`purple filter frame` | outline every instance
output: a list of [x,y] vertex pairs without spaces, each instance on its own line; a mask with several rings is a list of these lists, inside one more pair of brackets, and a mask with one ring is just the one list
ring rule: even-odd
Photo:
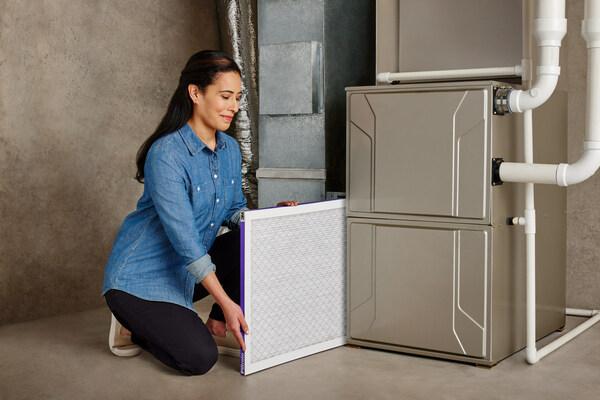
[[[243,313],[245,314],[245,306],[244,302],[245,296],[244,290],[245,274],[245,267],[244,263],[245,255],[244,248],[245,250],[245,224],[243,220],[241,220],[239,225],[240,227],[240,306]],[[244,375],[245,371],[245,354],[240,348],[240,374]],[[242,336],[245,342],[246,337],[245,333],[242,330]]]

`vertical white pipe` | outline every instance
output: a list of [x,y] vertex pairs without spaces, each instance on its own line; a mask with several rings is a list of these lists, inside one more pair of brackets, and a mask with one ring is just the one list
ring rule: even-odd
[[[526,246],[526,284],[527,288],[526,301],[527,335],[526,359],[528,363],[534,364],[587,329],[600,321],[600,313],[596,310],[592,310],[589,320],[539,350],[536,349],[536,327],[535,242],[535,233],[536,229],[534,199],[534,183],[527,183],[525,198],[525,224]],[[590,24],[597,24],[596,48],[591,48],[588,52],[588,86],[586,132],[586,157],[593,148],[600,150],[600,146],[596,148],[597,139],[591,139],[597,137],[598,132],[592,131],[600,120],[600,115],[596,116],[593,110],[599,111],[600,101],[600,82],[598,82],[598,68],[594,68],[600,65],[600,54],[592,55],[593,51],[600,47],[600,0],[586,0],[586,21],[593,20]],[[525,165],[531,166],[533,162],[533,131],[531,109],[524,112],[524,143]],[[583,315],[585,310],[570,310]],[[586,22],[583,26],[584,34],[590,34],[586,29]],[[588,13],[596,12],[595,18]],[[588,42],[588,47],[595,47],[590,45],[591,38]],[[549,0],[547,4],[552,4]],[[598,85],[595,89],[594,84]]]
[[[588,141],[600,141],[600,70],[600,48],[588,48],[587,79],[586,117],[585,140]],[[596,2],[595,4],[599,4],[600,2]]]
[[[537,361],[537,353],[535,341],[536,337],[536,315],[535,268],[536,264],[535,257],[535,217],[534,184],[529,182],[525,184],[525,231],[526,253],[526,359],[531,365]],[[522,43],[523,59],[528,60],[531,66],[532,50],[532,43],[530,31],[533,3],[531,0],[523,0],[522,6],[523,32],[527,34]],[[527,165],[533,165],[533,120],[532,109],[523,112],[523,140],[524,162]],[[527,75],[529,79],[523,81],[522,85],[524,90],[528,90],[531,86],[533,76],[531,73]]]
[[[535,247],[536,221],[534,191],[534,183],[525,183],[525,229],[526,251],[526,318],[527,340],[526,359],[531,364],[536,363],[538,359],[536,348],[536,256]],[[533,131],[532,110],[528,110],[523,113],[524,135],[524,158],[526,164],[533,164]]]
[[591,1],[587,0],[585,1],[584,10],[584,14],[587,18],[588,17],[592,18],[600,16],[600,3],[596,1]]
[[531,18],[533,14],[533,4],[532,0],[522,0],[522,88],[529,88],[533,79],[532,62],[532,51],[531,28]]
[[535,10],[537,18],[541,19],[564,18],[565,16],[565,0],[536,0],[536,6]]

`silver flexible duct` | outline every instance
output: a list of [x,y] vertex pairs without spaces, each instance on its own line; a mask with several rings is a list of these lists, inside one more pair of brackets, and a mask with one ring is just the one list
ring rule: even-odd
[[258,120],[257,59],[256,10],[256,0],[216,0],[218,20],[221,37],[221,49],[231,54],[242,70],[242,89],[243,93],[238,114],[229,133],[239,141],[242,157],[242,187],[248,201],[248,208],[256,208],[258,204],[258,192],[256,175],[258,148]]

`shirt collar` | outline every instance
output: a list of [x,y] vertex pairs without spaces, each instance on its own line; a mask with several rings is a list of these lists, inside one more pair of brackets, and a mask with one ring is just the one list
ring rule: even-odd
[[[178,130],[179,134],[187,147],[192,156],[193,156],[198,152],[206,148],[210,150],[203,141],[199,139],[188,123],[186,123],[183,127]],[[224,149],[226,146],[226,142],[224,136],[223,138],[224,133],[216,130],[216,149]]]

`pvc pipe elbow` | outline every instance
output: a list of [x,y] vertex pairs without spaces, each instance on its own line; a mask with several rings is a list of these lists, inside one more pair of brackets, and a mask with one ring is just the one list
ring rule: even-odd
[[591,142],[587,142],[586,145],[590,147],[590,143],[595,143],[591,146],[599,146],[596,148],[589,148],[585,149],[583,155],[575,163],[569,164],[560,163],[557,172],[557,181],[558,185],[564,187],[582,182],[593,176],[600,166],[600,142]]
[[538,78],[532,88],[526,91],[520,90],[512,90],[509,96],[509,107],[512,112],[523,112],[527,110],[535,109],[545,103],[551,96],[557,85],[560,72],[560,67],[556,66],[541,66],[537,68]]
[[534,346],[533,348],[527,347],[526,352],[526,360],[528,364],[532,365],[536,364],[539,360],[536,349]]
[[390,72],[380,72],[382,73],[378,73],[376,77],[377,81],[383,83],[388,83],[390,82],[389,78],[390,76]]

